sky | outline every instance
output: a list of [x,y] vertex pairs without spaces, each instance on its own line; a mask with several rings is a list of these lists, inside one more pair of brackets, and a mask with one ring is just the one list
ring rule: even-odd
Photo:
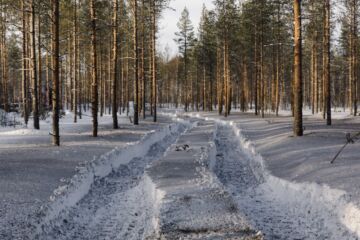
[[195,31],[197,31],[201,16],[203,4],[209,9],[211,9],[215,6],[212,5],[213,0],[171,0],[170,4],[170,8],[164,11],[160,20],[159,28],[158,43],[158,47],[160,51],[164,51],[168,47],[170,51],[169,55],[173,56],[177,54],[177,46],[175,42],[174,43],[175,34],[178,30],[177,23],[180,19],[181,13],[186,6],[189,11],[191,21],[192,21]]

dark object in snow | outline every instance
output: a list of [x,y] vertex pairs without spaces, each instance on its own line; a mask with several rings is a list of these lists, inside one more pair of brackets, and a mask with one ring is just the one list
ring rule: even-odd
[[183,144],[185,145],[177,146],[175,147],[175,151],[185,151],[190,148],[188,144]]
[[338,152],[335,156],[330,163],[333,164],[337,158],[345,148],[348,144],[354,144],[356,139],[357,141],[359,136],[360,136],[360,132],[359,132],[353,136],[352,137],[350,133],[346,133],[346,143],[344,145]]

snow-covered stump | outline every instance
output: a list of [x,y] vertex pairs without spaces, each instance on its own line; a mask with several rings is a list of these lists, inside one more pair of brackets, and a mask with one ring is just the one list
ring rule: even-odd
[[216,149],[214,144],[214,140],[216,131],[216,125],[211,122],[200,122],[198,126],[185,133],[178,139],[177,143],[171,146],[164,158],[153,163],[147,170],[147,174],[155,186],[154,191],[158,196],[155,207],[158,211],[157,216],[154,216],[154,225],[156,229],[156,238],[165,239],[205,239],[209,237],[219,237],[229,239],[260,239],[251,228],[237,207],[230,194],[228,194],[213,172],[212,168],[215,164],[216,158]]

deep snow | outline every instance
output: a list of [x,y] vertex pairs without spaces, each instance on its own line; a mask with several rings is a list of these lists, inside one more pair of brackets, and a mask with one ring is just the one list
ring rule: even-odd
[[[317,116],[307,116],[304,121],[306,129],[305,136],[301,138],[292,137],[291,117],[276,118],[270,115],[264,119],[248,114],[236,113],[227,118],[220,117],[215,113],[206,114],[190,113],[186,115],[203,119],[212,120],[232,126],[235,136],[239,137],[239,145],[250,160],[253,174],[264,183],[255,192],[260,190],[260,196],[265,193],[267,201],[274,202],[277,207],[281,206],[289,211],[285,216],[294,212],[295,216],[288,224],[296,227],[287,233],[285,226],[275,227],[285,219],[280,210],[280,217],[276,217],[279,209],[267,208],[266,201],[260,200],[254,202],[252,198],[249,205],[243,204],[243,208],[249,209],[255,222],[260,222],[257,226],[261,231],[262,224],[268,234],[274,233],[276,237],[280,236],[284,239],[289,239],[291,233],[301,236],[306,239],[356,239],[360,237],[359,190],[357,180],[360,176],[357,171],[359,167],[358,142],[353,145],[349,146],[335,165],[330,164],[331,159],[345,142],[345,132],[357,132],[359,128],[359,119],[346,117],[335,120],[333,126],[329,127]],[[268,217],[266,222],[260,223],[264,215]],[[306,230],[301,230],[299,234],[297,230],[302,228],[298,226],[306,226]],[[321,235],[311,235],[311,232],[317,232]],[[307,221],[305,215],[311,215]],[[246,202],[246,197],[239,202]]]
[[[173,124],[157,133],[147,135],[145,138],[135,145],[129,150],[125,148],[104,157],[101,165],[94,167],[94,171],[88,171],[95,173],[94,180],[86,188],[82,182],[74,182],[75,193],[85,189],[87,190],[78,202],[64,207],[64,201],[60,201],[54,214],[52,211],[53,219],[49,220],[49,212],[46,213],[42,228],[36,238],[41,239],[142,239],[153,233],[154,227],[150,224],[154,210],[155,194],[151,183],[144,175],[145,167],[151,162],[159,158],[163,155],[170,144],[174,142],[181,133],[185,131],[189,124],[178,123],[180,124]],[[75,201],[67,189],[62,198],[71,201]],[[108,165],[113,168],[107,170]],[[90,175],[82,173],[82,176]],[[54,209],[54,203],[50,206]]]
[[[133,126],[127,118],[123,116],[119,118],[120,130],[112,130],[112,117],[107,115],[99,119],[99,137],[95,139],[91,135],[92,129],[91,118],[84,115],[82,120],[74,125],[72,113],[68,113],[65,117],[61,119],[61,136],[62,144],[60,148],[51,145],[50,126],[50,120],[41,121],[41,130],[32,130],[30,121],[28,128],[21,126],[0,128],[0,239],[24,239],[29,238],[29,230],[34,218],[37,219],[39,214],[43,216],[44,210],[39,211],[40,207],[46,206],[50,203],[65,190],[71,182],[70,179],[76,174],[82,171],[88,162],[98,159],[103,155],[112,151],[116,148],[121,149],[136,143],[149,134],[160,130],[173,123],[172,119],[160,117],[158,123],[152,123],[151,120],[143,121],[140,126]],[[76,192],[78,197],[82,196],[87,189],[80,189],[84,192]]]
[[239,208],[245,212],[248,218],[256,228],[263,232],[265,239],[312,239],[316,240],[325,239],[357,239],[357,235],[348,229],[348,226],[342,222],[341,216],[342,206],[342,196],[343,192],[319,185],[307,183],[300,184],[286,181],[270,175],[264,167],[262,158],[254,152],[252,146],[245,143],[241,135],[237,136],[238,132],[237,126],[222,125],[219,129],[217,141],[218,157],[216,171],[219,178],[230,191],[236,200]]
[[[278,118],[268,115],[265,120],[249,114],[235,113],[227,118],[220,117],[215,113],[176,113],[172,110],[162,114],[173,119],[165,120],[160,124],[148,124],[141,129],[129,127],[124,142],[104,124],[104,137],[93,144],[87,135],[75,140],[73,124],[64,124],[67,151],[48,151],[47,136],[43,130],[32,136],[35,132],[21,129],[0,130],[0,147],[13,154],[13,161],[20,161],[16,156],[16,147],[21,147],[20,154],[32,168],[29,172],[32,181],[39,171],[26,153],[32,148],[37,149],[39,155],[32,155],[32,159],[41,159],[41,154],[57,154],[68,161],[73,157],[89,158],[84,152],[99,144],[103,144],[99,155],[90,163],[92,157],[74,171],[77,161],[70,161],[66,167],[70,180],[65,180],[54,192],[49,203],[36,216],[32,215],[31,221],[17,221],[24,225],[17,226],[10,220],[11,212],[2,221],[6,227],[0,230],[6,240],[20,236],[19,228],[31,229],[42,239],[158,239],[240,239],[298,239],[358,239],[360,235],[360,184],[358,142],[348,146],[332,166],[329,162],[345,142],[345,134],[359,132],[360,120],[343,113],[336,114],[333,127],[327,127],[319,116],[305,115],[305,137],[295,139],[292,135],[291,117],[285,112]],[[42,182],[37,183],[42,190],[33,191],[45,195],[35,205],[33,199],[24,206],[36,206],[30,210],[19,209],[18,214],[22,211],[35,212],[35,207],[43,205],[49,194],[49,189],[58,185],[58,176],[46,177],[54,182],[45,187]],[[31,196],[26,191],[12,191],[9,186],[4,196],[17,199],[18,195]],[[28,182],[17,182],[15,176],[7,174],[16,188]],[[77,134],[81,135],[92,129],[85,121],[84,126]],[[55,171],[44,169],[40,171],[65,174],[66,170],[55,167]],[[79,140],[88,147],[83,149],[77,144]],[[19,203],[7,203],[14,209]],[[185,130],[185,126],[194,128],[180,135]],[[24,166],[21,160],[17,167]],[[9,163],[3,160],[2,166]],[[199,125],[189,124],[195,121]],[[8,186],[2,182],[0,186]],[[77,154],[68,151],[75,150]],[[6,156],[1,152],[0,157]]]

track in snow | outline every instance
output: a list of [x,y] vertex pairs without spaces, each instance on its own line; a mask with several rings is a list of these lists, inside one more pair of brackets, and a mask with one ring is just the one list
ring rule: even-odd
[[151,190],[147,182],[143,177],[145,168],[149,163],[162,157],[170,145],[176,141],[179,135],[172,135],[165,138],[161,141],[153,145],[149,151],[144,157],[132,159],[129,164],[119,166],[121,167],[106,178],[95,181],[89,193],[74,207],[67,212],[61,214],[51,226],[51,230],[40,237],[42,239],[103,239],[120,240],[143,239],[154,231],[152,224],[153,212],[153,203],[151,197]]
[[[308,206],[312,204],[309,199],[308,205],[303,201],[307,201],[306,196],[301,196],[301,192],[297,197],[280,196],[273,190],[280,187],[273,188],[270,184],[266,182],[264,175],[257,169],[253,170],[252,166],[251,159],[243,150],[231,126],[219,125],[217,134],[216,143],[218,153],[215,171],[220,180],[234,197],[239,207],[246,215],[248,219],[253,226],[264,234],[265,239],[312,239],[316,240],[327,239],[357,239],[353,235],[346,230],[336,218],[329,213],[325,207],[317,206],[318,211],[312,212],[304,206]],[[294,194],[293,192],[288,194]]]

